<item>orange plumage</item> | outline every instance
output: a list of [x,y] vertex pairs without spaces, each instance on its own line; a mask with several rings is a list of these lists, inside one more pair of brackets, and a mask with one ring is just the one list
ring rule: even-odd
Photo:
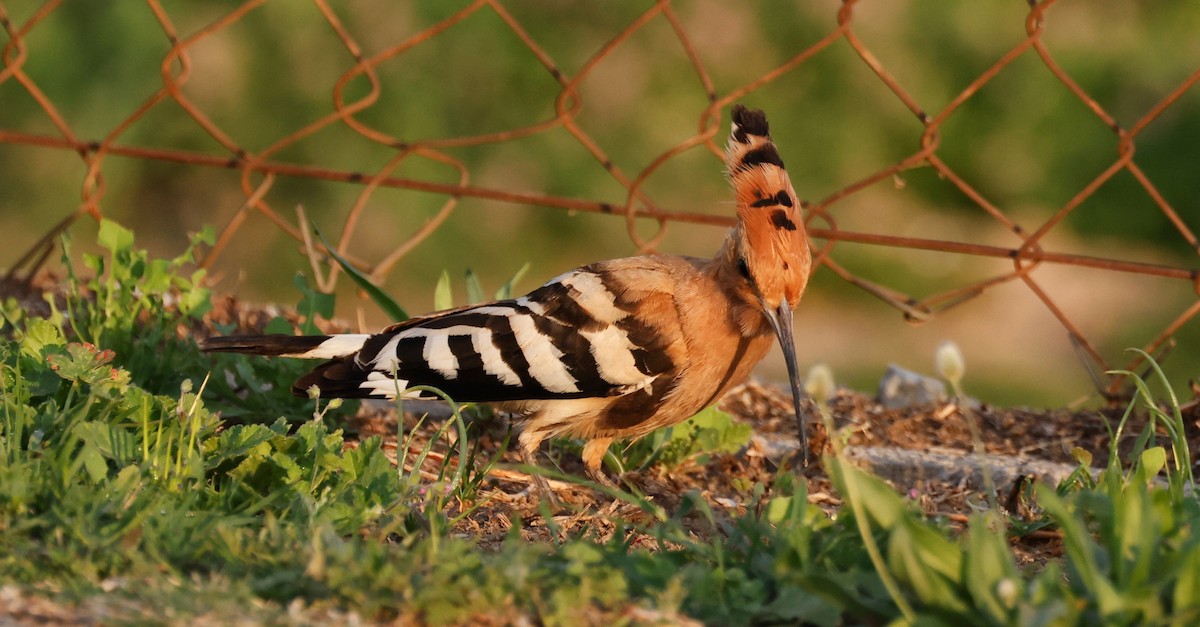
[[430,314],[397,324],[374,335],[210,338],[201,344],[204,349],[328,360],[298,381],[293,391],[302,394],[314,384],[326,396],[392,398],[414,385],[442,388],[459,401],[492,402],[519,415],[521,451],[531,458],[546,437],[567,435],[586,438],[583,457],[590,475],[607,482],[599,468],[610,443],[616,438],[636,438],[682,421],[713,402],[746,377],[776,341],[782,346],[789,372],[805,460],[807,451],[799,403],[800,393],[791,318],[808,282],[811,256],[797,197],[768,131],[764,113],[735,106],[726,162],[735,197],[737,220],[714,259],[653,255],[604,261],[564,273],[523,297]]

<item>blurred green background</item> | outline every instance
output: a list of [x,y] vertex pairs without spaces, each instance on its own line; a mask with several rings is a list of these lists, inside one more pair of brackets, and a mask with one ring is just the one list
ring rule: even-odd
[[[889,361],[932,374],[936,345],[954,339],[967,357],[967,391],[997,403],[1062,406],[1093,392],[1065,330],[1023,283],[1009,282],[918,327],[904,322],[899,312],[821,268],[796,319],[802,363],[829,362],[841,383],[872,391]],[[942,127],[938,157],[1014,221],[1033,231],[1117,159],[1117,137],[1028,50],[952,114]],[[355,63],[315,3],[267,2],[189,47],[190,76],[182,92],[240,146],[256,152],[333,110],[333,86]],[[380,66],[381,98],[356,118],[372,128],[411,141],[497,132],[551,119],[561,87],[494,10],[485,8]],[[815,202],[918,151],[923,126],[842,39],[787,74],[744,97],[745,104],[765,109],[799,195]],[[163,59],[171,47],[152,11],[142,3],[65,2],[15,41],[6,34],[5,64],[17,64],[81,139],[101,140],[162,85]],[[533,267],[518,288],[525,291],[573,266],[636,252],[622,218],[464,197],[447,221],[396,266],[384,287],[412,312],[429,311],[439,273],[449,271],[463,300],[462,272],[473,268],[492,290],[528,261]],[[1076,83],[1128,129],[1200,67],[1200,13],[1192,2],[1063,1],[1046,11],[1043,45]],[[659,14],[598,62],[581,85],[577,123],[627,176],[634,177],[659,155],[695,133],[707,97],[671,24]],[[926,112],[934,116],[1026,35],[1027,3],[1015,1],[962,2],[863,2],[853,7],[853,32]],[[720,96],[745,86],[835,30],[840,3],[831,1],[733,3],[705,0],[670,4]],[[239,171],[110,156],[104,160],[103,213],[136,230],[140,244],[161,255],[175,255],[202,224],[225,225],[244,202]],[[1114,365],[1125,364],[1124,347],[1144,345],[1197,299],[1188,282],[1045,264],[1032,276]],[[880,182],[828,208],[843,229],[1016,247],[1020,240],[929,167]],[[1196,254],[1132,175],[1123,171],[1101,187],[1043,241],[1046,249],[1196,268]],[[517,140],[444,149],[467,168],[474,186],[624,204],[626,192],[568,131],[556,128]],[[72,151],[0,141],[0,268],[9,265],[45,230],[79,206],[86,167]],[[505,4],[507,11],[568,77],[577,75],[586,62],[654,3],[578,3],[539,1]],[[1135,161],[1191,228],[1200,229],[1200,88],[1192,88],[1137,136]],[[261,216],[252,216],[214,266],[218,289],[251,302],[295,303],[291,277],[309,268],[297,244]],[[833,257],[858,275],[919,297],[1012,269],[1009,261],[841,243]],[[378,54],[462,10],[465,2],[339,2],[333,10],[367,57]],[[699,147],[677,156],[649,177],[644,190],[662,209],[725,215],[731,200],[718,157]],[[356,256],[378,261],[437,211],[445,196],[383,188],[371,196],[353,241]],[[342,171],[377,172],[396,152],[337,123],[285,149],[271,159]],[[362,186],[280,176],[265,199],[291,221],[298,203],[329,237],[336,237]],[[128,129],[117,143],[230,156],[175,103],[166,99]],[[0,82],[0,131],[60,135],[20,81]],[[229,2],[191,1],[163,5],[180,38],[189,37],[235,8]],[[710,256],[724,236],[718,228],[674,224],[658,251]],[[1185,324],[1165,365],[1180,385],[1200,368],[1200,322]],[[386,322],[372,305],[358,301],[344,278],[339,284],[339,316],[380,326]],[[413,157],[394,175],[454,184],[459,174],[444,164]],[[32,1],[0,4],[17,30],[43,6]],[[85,218],[71,229],[80,248],[94,237],[95,223]],[[777,353],[760,370],[766,379],[783,379]],[[367,92],[361,77],[347,84],[347,101]]]

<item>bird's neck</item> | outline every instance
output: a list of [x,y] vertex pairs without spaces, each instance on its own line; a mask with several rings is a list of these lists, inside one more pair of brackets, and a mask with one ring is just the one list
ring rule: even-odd
[[728,241],[713,259],[708,262],[705,272],[710,276],[725,298],[730,319],[744,337],[756,337],[764,334],[769,335],[773,333],[769,322],[762,311],[758,298],[738,271],[736,256]]

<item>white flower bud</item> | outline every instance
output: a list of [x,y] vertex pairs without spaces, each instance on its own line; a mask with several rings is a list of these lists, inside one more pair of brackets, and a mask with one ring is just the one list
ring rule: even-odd
[[805,390],[813,400],[819,404],[824,404],[836,394],[836,388],[834,378],[831,368],[823,363],[817,363],[809,371],[805,381]]
[[1018,600],[1018,589],[1017,584],[1012,577],[1002,579],[997,584],[996,593],[1000,600],[1006,608],[1011,608],[1015,606]]
[[965,365],[963,356],[958,346],[952,341],[945,341],[938,347],[935,358],[936,367],[940,375],[957,388],[965,373]]

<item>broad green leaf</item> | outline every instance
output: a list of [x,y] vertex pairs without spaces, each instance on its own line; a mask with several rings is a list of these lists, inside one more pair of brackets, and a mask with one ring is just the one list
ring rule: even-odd
[[[889,529],[896,525],[907,513],[906,505],[897,493],[883,481],[848,463],[836,463],[840,470],[836,474],[842,483],[854,482],[853,492],[859,496],[861,503],[874,522],[885,529]],[[846,485],[839,485],[839,490],[843,495],[848,493]]]
[[100,482],[107,474],[107,465],[103,457],[97,447],[86,440],[84,444],[77,453],[76,463],[82,465],[93,482]]
[[236,425],[221,433],[206,462],[211,470],[227,460],[243,456],[251,457],[268,455],[270,451],[270,440],[278,434],[263,425],[251,424],[249,425]]
[[921,560],[929,567],[948,580],[958,583],[962,572],[963,553],[961,547],[955,542],[941,533],[925,520],[907,512],[902,521],[902,526],[906,527]]
[[171,287],[173,274],[176,270],[165,260],[157,259],[152,261],[148,264],[146,274],[143,281],[142,288],[143,293],[158,295],[165,293]]
[[203,282],[206,271],[201,269],[193,274],[191,287],[183,291],[179,306],[181,312],[193,318],[200,318],[212,308],[211,292],[208,288],[199,287]]
[[73,431],[83,442],[92,447],[103,459],[112,460],[122,467],[138,461],[133,433],[102,421],[89,421],[78,424]]
[[84,446],[79,453],[80,458],[92,481],[98,483],[104,479],[108,473],[108,467],[106,462],[98,450],[92,446]]
[[99,245],[106,249],[115,256],[119,251],[127,250],[133,247],[134,239],[133,232],[117,223],[108,219],[101,219],[97,241]]
[[1200,615],[1200,544],[1193,543],[1191,547],[1180,560],[1178,571],[1179,575],[1174,585],[1174,606],[1177,614],[1182,615],[1189,613],[1193,616]]
[[435,288],[434,301],[434,307],[437,311],[453,308],[453,301],[451,289],[450,278],[447,271],[443,271]]
[[[962,580],[978,609],[985,612],[997,623],[1009,623],[1009,612],[1019,600],[1019,591],[1023,584],[1012,558],[1006,537],[1004,521],[995,512],[985,512],[972,515],[969,521],[966,551],[963,562]],[[1001,594],[1005,587],[1012,589],[1012,594]]]
[[767,518],[771,523],[778,524],[782,522],[793,514],[794,510],[794,497],[788,496],[772,498],[768,503],[766,512]]
[[[1156,490],[1150,485],[1151,477],[1143,481],[1131,481],[1121,492],[1110,496],[1114,515],[1112,528],[1105,531],[1112,536],[1108,544],[1113,547],[1109,559],[1112,572],[1110,576],[1122,588],[1140,585],[1150,577],[1154,557],[1158,551],[1162,536],[1164,519],[1157,515],[1152,504],[1151,490]],[[1154,450],[1163,451],[1160,447],[1145,451],[1142,457]]]
[[958,579],[962,572],[961,564],[962,558],[961,550],[935,531],[914,520],[909,515],[901,518],[892,528],[887,547],[889,569],[901,581],[907,584],[922,602],[958,612],[966,611],[966,606],[959,594],[963,587]]
[[1105,572],[1097,561],[1098,549],[1087,526],[1054,490],[1040,483],[1034,486],[1038,501],[1050,516],[1058,525],[1063,536],[1067,559],[1079,575],[1079,584],[1090,591],[1102,615],[1110,615],[1122,606],[1121,596],[1107,577]]
[[1166,451],[1161,445],[1144,450],[1140,457],[1140,463],[1138,471],[1141,481],[1148,485],[1162,470],[1165,466],[1166,462]]
[[37,360],[45,359],[48,347],[52,350],[59,349],[65,346],[66,342],[62,332],[55,325],[44,319],[37,318],[30,320],[20,344],[22,354]]
[[111,376],[114,370],[109,364],[115,355],[110,349],[101,351],[89,344],[73,342],[67,345],[67,352],[48,356],[47,361],[58,376],[70,381],[78,381],[93,384]]

